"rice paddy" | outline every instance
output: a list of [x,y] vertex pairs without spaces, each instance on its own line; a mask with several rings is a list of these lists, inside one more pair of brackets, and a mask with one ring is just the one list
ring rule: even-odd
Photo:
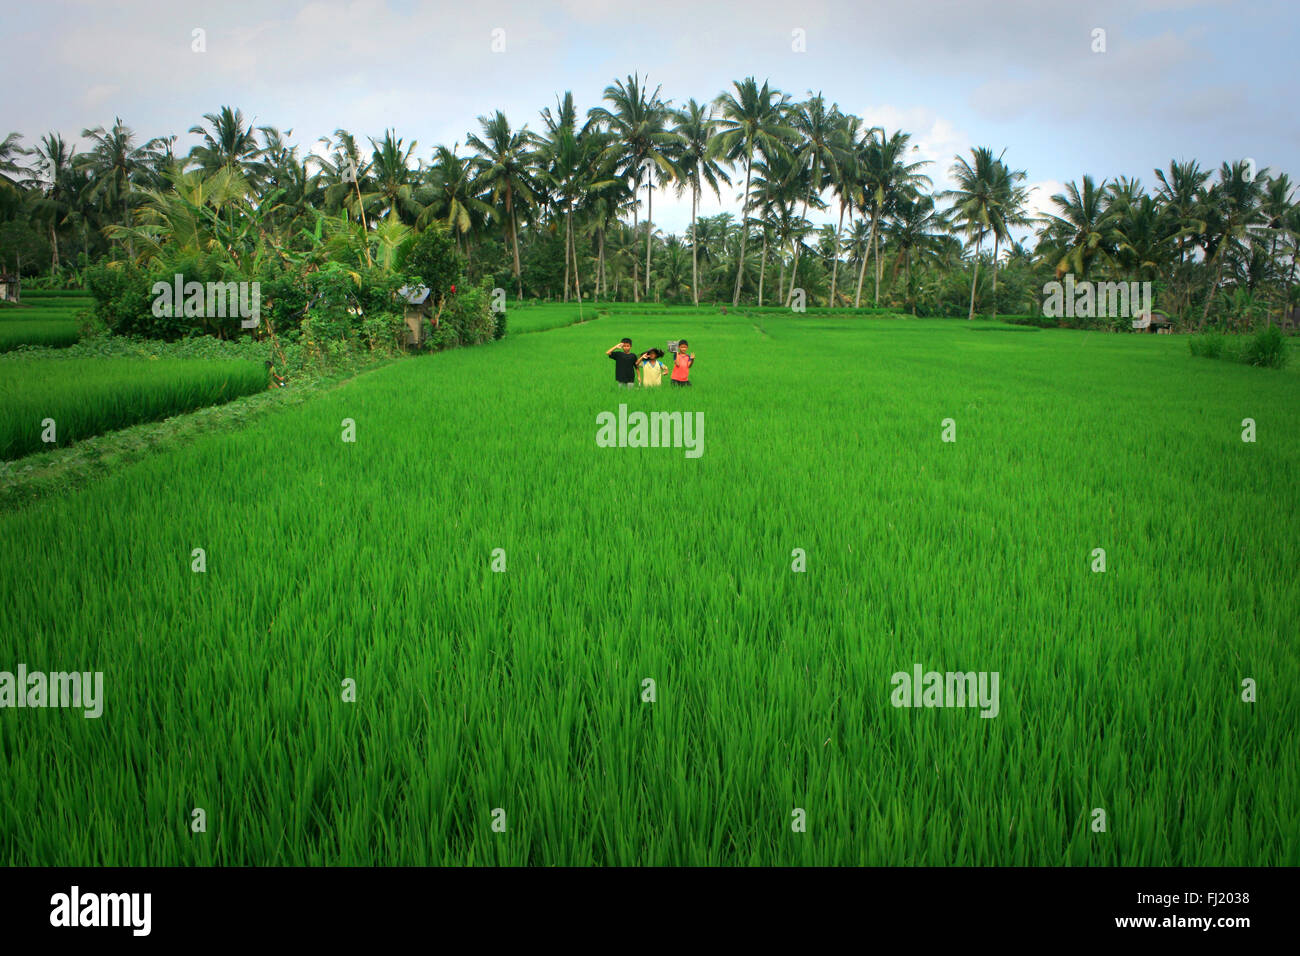
[[16,356],[0,361],[0,460],[14,459],[33,452],[59,446],[141,422],[156,420],[266,389],[268,375],[263,365],[252,361],[145,360],[130,358],[58,358]]
[[[0,518],[0,593],[5,609],[0,670],[103,671],[105,700],[97,720],[72,709],[0,709],[0,863],[41,865],[524,864],[1272,865],[1300,863],[1299,665],[1295,651],[1300,561],[1293,488],[1300,452],[1298,373],[1193,360],[1182,337],[1022,330],[958,321],[613,309],[588,323],[390,364],[297,407],[134,464],[92,486]],[[690,389],[617,390],[604,351],[627,334],[638,350],[688,336],[697,355]],[[969,708],[894,707],[892,676],[921,669],[1000,674],[997,717]],[[704,413],[703,450],[596,446],[598,414],[635,410]]]
[[25,345],[58,348],[75,344],[79,339],[76,316],[79,311],[91,308],[91,298],[82,294],[37,290],[24,293],[22,305],[0,304],[0,352],[6,352]]

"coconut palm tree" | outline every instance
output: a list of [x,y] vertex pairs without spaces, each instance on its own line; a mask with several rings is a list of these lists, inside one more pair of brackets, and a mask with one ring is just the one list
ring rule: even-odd
[[40,189],[42,193],[41,204],[43,214],[47,220],[51,245],[51,272],[58,272],[60,265],[58,227],[64,223],[70,210],[69,175],[72,169],[73,153],[61,135],[56,132],[50,132],[45,135],[30,154],[34,159],[33,172],[37,175],[26,184]]
[[319,142],[331,149],[329,157],[313,156],[314,162],[319,166],[325,184],[325,199],[327,211],[350,210],[355,209],[362,228],[368,231],[369,225],[365,212],[366,205],[373,200],[373,193],[369,191],[370,163],[363,160],[360,149],[353,134],[345,129],[335,129],[333,141],[325,136]]
[[738,306],[743,277],[751,200],[750,189],[755,153],[760,150],[768,157],[786,151],[799,135],[788,121],[788,95],[770,87],[766,80],[760,89],[752,75],[741,81],[733,82],[734,92],[723,92],[715,102],[720,112],[717,153],[733,164],[743,160],[746,168],[740,245],[732,306]]
[[978,280],[979,260],[983,240],[988,234],[997,212],[999,181],[998,161],[987,146],[971,149],[973,163],[958,155],[949,173],[958,185],[956,189],[944,192],[943,196],[953,200],[951,214],[957,226],[966,236],[968,241],[973,238],[976,242],[968,319],[973,319],[976,285]]
[[904,271],[905,302],[910,305],[911,313],[916,315],[916,305],[912,287],[912,263],[914,254],[918,252],[937,251],[942,241],[948,237],[948,225],[945,213],[937,208],[933,197],[912,191],[906,191],[896,205],[894,213],[886,227],[891,246],[898,251],[895,260],[895,274],[901,261]]
[[692,262],[692,296],[694,305],[699,305],[699,288],[697,214],[702,188],[706,183],[721,200],[720,182],[730,184],[730,179],[716,159],[714,138],[716,130],[712,105],[700,105],[692,97],[684,108],[674,113],[676,121],[673,131],[678,138],[678,164],[681,175],[676,179],[678,195],[685,187],[690,189],[692,198],[690,235]]
[[[918,171],[929,161],[910,159],[909,154],[910,134],[899,130],[887,137],[882,129],[878,134],[873,129],[858,145],[859,188],[858,193],[859,205],[864,215],[870,216],[874,260],[876,264],[874,304],[878,307],[881,266],[879,251],[881,220],[891,213],[900,196],[907,190],[930,184],[931,179]],[[859,307],[865,267],[865,258],[859,275],[854,308]]]
[[[827,106],[820,92],[814,95],[809,91],[810,99],[798,106],[791,112],[791,125],[801,139],[798,151],[798,162],[809,165],[808,190],[803,197],[802,219],[807,220],[810,206],[824,208],[820,195],[826,184],[837,182],[840,176],[840,165],[846,151],[845,127],[837,103]],[[791,285],[784,304],[789,305],[796,286],[801,244],[795,244]]]
[[[842,114],[841,125],[836,134],[840,149],[837,170],[830,187],[835,193],[839,212],[829,297],[832,308],[836,303],[837,276],[840,254],[843,244],[843,229],[845,213],[849,213],[851,226],[855,197],[861,189],[861,171],[856,147],[860,139],[859,132],[864,124],[860,118],[849,114]],[[861,139],[867,139],[874,133],[883,133],[883,128],[871,127],[861,134]]]
[[30,153],[21,146],[21,134],[11,131],[0,143],[0,187],[16,191],[20,181],[28,177],[30,171],[19,163],[18,159]]
[[459,246],[463,243],[468,263],[470,256],[470,236],[480,230],[492,214],[492,208],[480,198],[481,190],[473,176],[473,164],[468,158],[458,156],[458,143],[451,148],[441,145],[435,148],[432,165],[427,172],[427,183],[430,188],[430,199],[417,220],[416,227],[423,230],[430,222],[441,221],[447,225]]
[[1214,268],[1214,276],[1207,290],[1201,320],[1202,328],[1207,321],[1212,302],[1221,284],[1228,250],[1233,247],[1247,247],[1255,240],[1254,231],[1267,220],[1262,210],[1263,180],[1267,173],[1267,167],[1253,174],[1245,160],[1231,163],[1224,162],[1219,171],[1219,180],[1205,192],[1204,204],[1208,211],[1206,218],[1208,226],[1203,244],[1206,255],[1206,268]]
[[[163,140],[153,139],[136,146],[134,132],[122,122],[120,118],[116,118],[111,129],[100,127],[83,130],[81,136],[90,140],[91,148],[75,157],[73,164],[89,172],[93,185],[93,197],[102,209],[114,209],[120,217],[120,225],[129,225],[130,206],[139,198],[135,193],[136,182],[146,179],[164,155]],[[132,253],[128,239],[128,254]]]
[[1012,229],[1032,225],[1035,220],[1028,214],[1029,190],[1022,184],[1028,174],[1023,170],[1011,170],[999,156],[995,166],[997,200],[993,208],[990,223],[990,230],[994,239],[994,248],[992,266],[992,316],[996,320],[997,310],[997,287],[1001,242],[1010,242]]
[[414,223],[424,210],[415,197],[415,176],[410,164],[410,157],[418,146],[414,140],[407,147],[392,129],[385,131],[384,139],[378,143],[371,137],[372,155],[369,173],[378,208],[377,219],[386,219],[395,215],[399,221],[409,224]]
[[498,110],[492,117],[480,116],[479,121],[483,135],[467,134],[467,144],[478,152],[475,163],[479,185],[490,195],[494,204],[504,203],[504,218],[509,223],[513,252],[513,262],[519,300],[523,297],[518,238],[518,206],[531,207],[535,201],[535,187],[532,174],[533,156],[530,148],[531,140],[526,124],[518,130],[512,129],[504,113]]
[[253,165],[260,153],[252,122],[246,122],[241,110],[223,105],[218,113],[203,114],[207,125],[190,126],[189,133],[201,136],[201,141],[191,149],[186,162],[210,175],[222,168],[229,168],[248,179],[254,170]]
[[1083,175],[1081,184],[1067,183],[1064,193],[1053,195],[1052,200],[1060,214],[1047,216],[1047,232],[1060,243],[1064,252],[1054,268],[1058,278],[1070,271],[1085,278],[1093,262],[1099,258],[1104,261],[1113,259],[1113,225],[1116,217],[1107,208],[1107,180],[1098,185],[1090,175]]
[[647,297],[651,294],[652,194],[656,178],[661,182],[677,177],[675,162],[678,137],[666,127],[671,115],[670,105],[660,98],[660,87],[648,92],[648,77],[644,84],[637,73],[604,88],[603,98],[611,107],[595,107],[589,113],[589,119],[604,127],[611,135],[608,147],[619,156],[620,176],[631,182],[634,194],[644,179],[647,187],[647,224],[645,258],[646,266],[645,289]]

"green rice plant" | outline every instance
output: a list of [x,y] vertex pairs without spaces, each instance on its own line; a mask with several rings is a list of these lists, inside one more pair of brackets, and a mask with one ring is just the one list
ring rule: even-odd
[[50,320],[38,320],[34,321],[0,321],[0,352],[6,352],[22,346],[38,346],[58,348],[74,345],[79,339],[80,335],[75,321]]
[[[268,385],[265,366],[243,360],[206,362],[171,360],[101,359],[58,360],[14,358],[0,366],[0,459],[8,460],[53,446],[62,446],[94,435],[140,422],[156,420],[262,390]],[[54,442],[44,439],[52,419]]]
[[1283,368],[1288,361],[1287,343],[1280,329],[1276,326],[1272,325],[1258,329],[1241,351],[1241,360],[1247,364],[1258,367]]
[[1208,358],[1218,358],[1223,356],[1228,346],[1226,338],[1222,333],[1210,332],[1190,336],[1188,342],[1190,351],[1193,356]]
[[[957,321],[738,316],[679,310],[669,315],[624,315],[388,365],[299,405],[137,462],[72,494],[0,516],[1,669],[102,671],[103,716],[66,709],[0,709],[0,863],[7,865],[1300,865],[1299,659],[1294,651],[1300,549],[1291,491],[1300,457],[1300,376],[1187,360],[1173,337],[1103,336],[1065,329],[1042,335],[972,335]],[[686,334],[697,357],[690,389],[617,389],[604,349],[625,334],[640,348]],[[894,676],[914,668],[1000,674],[999,711],[894,706]],[[597,445],[597,417],[635,410],[704,415],[703,452]],[[1247,414],[1259,422],[1259,443],[1242,442],[1239,423]],[[207,832],[191,832],[193,809],[206,810]],[[1259,683],[1258,700],[1242,700],[1245,679]],[[1095,809],[1107,813],[1106,833],[1091,830]]]

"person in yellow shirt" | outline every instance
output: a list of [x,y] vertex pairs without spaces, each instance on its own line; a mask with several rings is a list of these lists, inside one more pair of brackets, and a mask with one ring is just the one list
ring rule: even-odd
[[652,349],[642,354],[638,360],[638,367],[640,371],[642,387],[657,387],[661,385],[663,374],[667,371],[667,367],[661,360],[665,352],[656,348]]

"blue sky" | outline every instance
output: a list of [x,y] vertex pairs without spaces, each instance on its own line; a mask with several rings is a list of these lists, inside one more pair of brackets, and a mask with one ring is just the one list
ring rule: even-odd
[[[672,0],[640,5],[571,0],[532,3],[327,0],[312,3],[56,0],[9,9],[0,84],[4,97],[0,134],[17,129],[28,144],[52,128],[75,140],[84,127],[110,123],[119,114],[142,138],[176,132],[182,150],[194,140],[185,130],[224,104],[238,106],[258,123],[291,128],[304,149],[339,126],[376,138],[392,126],[427,159],[436,143],[462,142],[479,115],[502,108],[514,123],[540,128],[539,111],[568,89],[585,111],[614,78],[640,71],[674,101],[711,99],[734,80],[751,74],[801,98],[813,89],[874,125],[910,130],[937,188],[945,188],[954,153],[991,145],[1035,184],[1038,209],[1069,179],[1127,174],[1151,186],[1153,167],[1192,157],[1209,166],[1244,157],[1300,179],[1300,133],[1295,100],[1300,4],[1282,1],[1102,0],[1089,3],[1025,0],[985,3],[956,0],[707,3]],[[689,200],[655,195],[655,223],[677,232],[689,221]],[[705,204],[704,213],[737,208],[735,190]],[[192,51],[192,30],[206,30],[206,53]],[[504,29],[505,53],[491,52],[492,30]],[[1093,30],[1105,29],[1106,52],[1094,52]],[[804,30],[805,52],[792,50],[794,30]]]

